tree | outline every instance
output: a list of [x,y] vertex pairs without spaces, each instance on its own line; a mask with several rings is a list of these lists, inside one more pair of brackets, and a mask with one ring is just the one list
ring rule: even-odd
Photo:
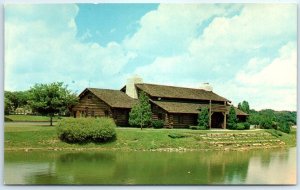
[[14,111],[18,108],[23,108],[27,106],[28,106],[29,91],[14,91],[16,92],[5,91],[4,94],[5,99],[8,99],[5,101],[9,101],[11,105],[11,109],[10,112]]
[[133,126],[139,125],[141,127],[141,131],[145,125],[149,125],[151,122],[152,114],[151,110],[151,106],[149,102],[149,97],[143,92],[142,91],[139,95],[139,98],[138,103],[133,106],[129,114],[129,124]]
[[208,129],[209,125],[209,112],[208,108],[203,108],[199,114],[198,115],[198,126],[200,127],[204,127],[202,128]]
[[250,107],[248,102],[244,100],[243,102],[238,104],[238,109],[239,109],[248,114],[250,113]]
[[11,114],[9,113],[13,111],[13,104],[8,98],[4,97],[4,111],[5,115]]
[[227,128],[230,129],[236,129],[237,127],[237,116],[235,110],[233,106],[231,106],[229,112],[229,114],[227,124]]
[[67,89],[67,86],[63,86],[63,82],[53,82],[55,83],[47,84],[35,84],[29,91],[30,98],[29,103],[32,109],[37,112],[41,114],[50,116],[50,126],[52,126],[52,121],[54,114],[55,114],[59,113],[62,109],[66,109],[71,107],[71,106],[76,104],[78,100],[77,96]]

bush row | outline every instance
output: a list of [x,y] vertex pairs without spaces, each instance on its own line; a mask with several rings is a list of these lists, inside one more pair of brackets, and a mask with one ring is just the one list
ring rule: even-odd
[[105,142],[112,141],[116,139],[116,130],[115,132],[116,125],[112,119],[110,118],[65,118],[61,120],[60,120],[57,126],[57,132],[59,139],[65,142],[72,143],[78,143],[99,142]]

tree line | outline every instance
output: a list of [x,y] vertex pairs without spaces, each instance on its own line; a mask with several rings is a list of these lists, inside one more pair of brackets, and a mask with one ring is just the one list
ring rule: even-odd
[[46,115],[50,117],[50,125],[52,125],[52,119],[55,114],[64,115],[68,115],[70,107],[76,104],[78,101],[77,95],[73,93],[61,82],[56,82],[49,84],[36,84],[28,90],[24,91],[15,91],[17,92],[5,91],[4,94],[4,110],[6,115],[11,114],[15,114],[17,109],[22,109],[24,112],[27,111],[27,113],[32,114]]

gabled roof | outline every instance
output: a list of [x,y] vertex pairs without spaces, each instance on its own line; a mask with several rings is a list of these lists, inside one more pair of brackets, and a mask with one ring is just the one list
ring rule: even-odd
[[184,99],[197,100],[205,100],[224,101],[230,101],[225,98],[218,95],[213,92],[200,89],[190,88],[181,87],[169,86],[152,84],[140,83],[139,84],[135,84],[137,88],[145,92],[151,96],[153,97],[170,98]]
[[154,101],[150,101],[152,102],[157,105],[157,106],[170,113],[187,113],[198,114],[199,112],[200,104],[190,103],[186,103],[172,102]]
[[80,97],[86,93],[88,91],[89,91],[95,95],[97,97],[102,100],[110,106],[114,108],[132,108],[132,107],[137,101],[134,99],[130,97],[123,92],[118,90],[105,89],[91,88],[87,88],[78,96]]
[[[173,102],[155,101],[151,100],[151,102],[168,112],[171,113],[182,113],[193,114],[197,114],[201,111],[199,109],[206,107],[208,108],[209,106],[209,104],[205,104],[189,103]],[[231,106],[229,106],[213,104],[211,105],[212,111],[222,111],[220,112],[226,111],[227,115]],[[234,106],[237,115],[249,115],[247,114],[235,107]]]

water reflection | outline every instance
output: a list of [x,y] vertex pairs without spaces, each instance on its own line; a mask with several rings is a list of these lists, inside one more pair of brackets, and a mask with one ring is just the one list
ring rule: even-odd
[[158,152],[97,152],[89,153],[85,152],[77,153],[49,152],[31,152],[27,153],[19,152],[5,152],[5,183],[8,184],[286,184],[296,184],[296,147],[288,150],[265,150],[241,152],[217,152],[219,151],[208,152],[162,153]]

